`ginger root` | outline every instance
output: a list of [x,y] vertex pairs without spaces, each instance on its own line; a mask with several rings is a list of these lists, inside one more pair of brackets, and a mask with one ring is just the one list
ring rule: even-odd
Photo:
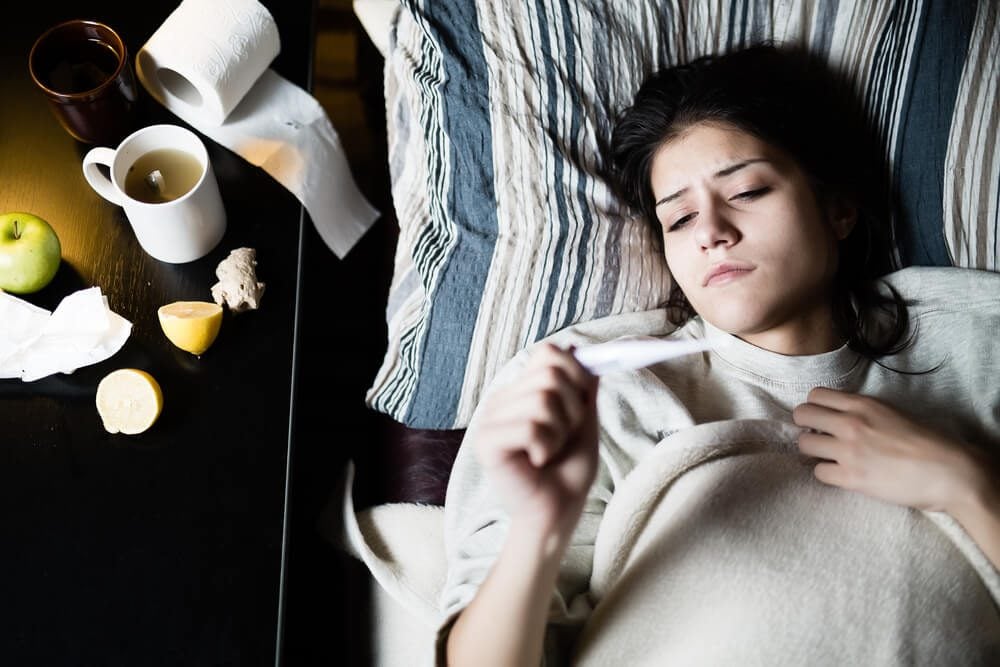
[[232,250],[229,256],[218,264],[216,271],[219,282],[212,286],[211,291],[214,301],[220,305],[224,304],[235,313],[258,308],[265,287],[264,283],[258,281],[256,275],[256,250],[244,247]]

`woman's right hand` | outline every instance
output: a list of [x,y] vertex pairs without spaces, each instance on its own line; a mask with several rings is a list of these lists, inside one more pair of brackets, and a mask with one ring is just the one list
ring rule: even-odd
[[518,380],[490,395],[479,408],[480,414],[473,441],[476,453],[488,476],[514,520],[548,533],[554,531],[568,537],[578,520],[598,467],[596,399],[598,379],[581,366],[571,352],[550,344],[542,344],[532,355]]

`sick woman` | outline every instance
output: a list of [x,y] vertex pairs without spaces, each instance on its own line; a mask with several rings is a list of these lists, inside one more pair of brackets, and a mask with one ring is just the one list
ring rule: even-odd
[[[653,224],[674,283],[672,299],[660,310],[611,317],[571,327],[529,347],[504,369],[476,410],[452,473],[446,503],[447,578],[437,650],[439,664],[459,665],[975,665],[1000,664],[1000,492],[996,465],[1000,436],[1000,274],[956,267],[901,267],[893,251],[885,170],[851,85],[807,55],[768,44],[691,61],[650,75],[612,129],[608,160],[621,199],[638,221]],[[711,349],[632,371],[594,377],[573,355],[582,345],[620,339],[707,340]]]

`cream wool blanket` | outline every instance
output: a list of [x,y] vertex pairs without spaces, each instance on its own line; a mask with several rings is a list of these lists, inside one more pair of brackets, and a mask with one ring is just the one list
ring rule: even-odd
[[[620,485],[607,507],[596,539],[589,602],[594,606],[579,635],[573,665],[715,665],[746,664],[985,665],[1000,662],[1000,577],[975,544],[948,515],[909,510],[823,485],[812,477],[812,464],[795,449],[796,426],[765,420],[737,420],[696,426],[668,437]],[[443,513],[439,508],[403,504],[381,506],[355,513],[347,480],[338,542],[367,565],[376,583],[376,651],[379,665],[432,664],[436,628],[441,620],[436,601],[444,584]]]
[[735,664],[940,665],[998,664],[1000,657],[1000,577],[978,548],[948,515],[908,510],[820,484],[812,476],[813,461],[800,455],[795,444],[799,428],[775,421],[741,420],[699,425],[668,437],[615,491],[596,539],[590,595],[595,605],[579,638],[574,665],[731,665]]
[[371,640],[373,664],[378,667],[410,667],[434,662],[435,642],[440,621],[439,598],[445,582],[446,564],[443,533],[445,513],[441,507],[404,503],[379,505],[356,512],[352,496],[354,465],[348,462],[339,488],[332,495],[319,521],[318,530],[328,540],[362,562],[371,574],[370,620],[374,631]]

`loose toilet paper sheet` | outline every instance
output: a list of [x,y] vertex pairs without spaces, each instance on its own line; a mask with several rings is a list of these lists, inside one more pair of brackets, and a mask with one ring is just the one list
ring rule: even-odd
[[296,196],[305,207],[322,239],[341,259],[380,215],[357,188],[336,132],[323,108],[314,97],[268,67],[280,50],[279,32],[268,10],[256,0],[183,0],[139,51],[136,58],[137,76],[151,95],[173,113],[199,131],[264,170]]

